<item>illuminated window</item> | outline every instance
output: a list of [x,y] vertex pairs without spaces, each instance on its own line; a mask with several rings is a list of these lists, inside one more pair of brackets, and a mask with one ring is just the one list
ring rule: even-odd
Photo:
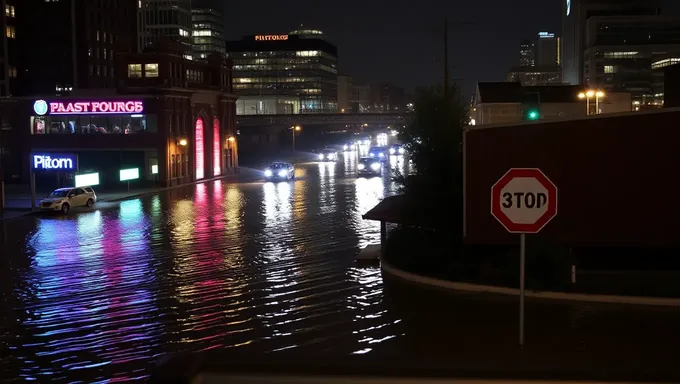
[[9,70],[9,77],[12,78],[16,78],[17,76],[17,71],[16,67],[10,67]]
[[605,65],[604,68],[604,73],[611,74],[611,73],[615,73],[615,67],[611,65]]
[[159,70],[158,65],[159,64],[155,63],[144,64],[145,76],[146,77],[159,77]]
[[212,36],[212,31],[208,30],[196,30],[193,32],[193,36],[197,37],[204,36]]
[[604,56],[605,58],[618,59],[627,59],[636,57],[639,53],[640,52],[604,52]]
[[140,64],[128,64],[128,77],[131,78],[141,78],[142,76],[142,65]]
[[320,56],[320,51],[297,51],[296,54],[296,56],[303,57],[311,57]]
[[7,17],[15,17],[15,7],[11,5],[5,5],[5,12]]
[[7,26],[6,29],[6,37],[9,38],[15,38],[15,28],[12,26]]
[[179,35],[184,37],[189,36],[189,32],[186,30],[180,28],[178,31],[179,31]]

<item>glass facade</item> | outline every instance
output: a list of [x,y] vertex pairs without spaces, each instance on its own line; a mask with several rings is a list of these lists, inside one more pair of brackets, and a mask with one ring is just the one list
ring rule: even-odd
[[599,87],[609,92],[630,92],[634,109],[663,106],[663,72],[655,70],[658,64],[675,55],[680,56],[680,19],[657,16],[642,16],[635,18],[628,17],[592,19],[587,22],[587,39],[588,47],[584,53],[584,79],[587,84]]
[[131,114],[127,115],[64,115],[42,116],[30,116],[31,134],[41,135],[44,134],[133,134],[149,132],[157,132],[156,115]]
[[[240,96],[271,96],[286,98],[296,98],[299,102],[299,113],[334,113],[338,111],[337,94],[337,55],[334,46],[318,38],[305,38],[295,35],[279,35],[287,38],[275,41],[256,41],[257,36],[251,41],[246,41],[227,43],[228,56],[233,60],[233,82],[234,92]],[[285,103],[292,107],[293,103]],[[269,110],[279,109],[273,107]]]
[[206,58],[213,52],[225,53],[224,26],[224,21],[221,13],[213,9],[207,8],[202,8],[198,9],[192,9],[193,37],[194,51],[197,57],[202,58]]

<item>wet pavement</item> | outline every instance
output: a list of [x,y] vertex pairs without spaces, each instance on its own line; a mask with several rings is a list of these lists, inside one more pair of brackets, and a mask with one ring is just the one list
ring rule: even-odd
[[115,203],[108,203],[91,212],[20,218],[2,225],[2,256],[0,260],[0,378],[88,382],[144,378],[155,360],[167,353],[186,351],[235,351],[242,357],[291,352],[308,357],[338,356],[358,354],[476,366],[535,365],[545,367],[567,366],[571,363],[600,365],[623,364],[643,370],[673,368],[676,347],[680,342],[680,309],[612,306],[581,303],[528,302],[526,348],[516,347],[517,305],[515,299],[472,295],[451,295],[414,288],[383,279],[378,268],[356,266],[353,259],[362,247],[379,241],[379,223],[361,220],[361,215],[398,188],[390,179],[395,169],[408,169],[401,158],[380,178],[356,178],[356,156],[348,155],[334,163],[298,163],[295,181],[274,183],[213,181]]

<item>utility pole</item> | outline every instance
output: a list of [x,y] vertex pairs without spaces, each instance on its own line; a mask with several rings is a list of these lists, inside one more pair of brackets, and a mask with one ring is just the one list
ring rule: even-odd
[[449,60],[448,47],[448,19],[445,15],[444,22],[444,53],[444,98],[447,106],[448,106],[449,76],[449,65],[448,58]]

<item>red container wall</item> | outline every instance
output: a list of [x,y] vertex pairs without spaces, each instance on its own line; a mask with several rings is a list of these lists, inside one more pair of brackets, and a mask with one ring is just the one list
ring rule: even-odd
[[466,240],[471,243],[513,244],[518,242],[517,236],[508,234],[490,213],[490,188],[511,167],[539,167],[558,187],[558,214],[538,236],[575,245],[611,245],[676,246],[680,244],[680,111],[670,110],[663,112],[643,113],[609,117],[595,117],[579,120],[527,124],[523,125],[473,129],[465,133]]

